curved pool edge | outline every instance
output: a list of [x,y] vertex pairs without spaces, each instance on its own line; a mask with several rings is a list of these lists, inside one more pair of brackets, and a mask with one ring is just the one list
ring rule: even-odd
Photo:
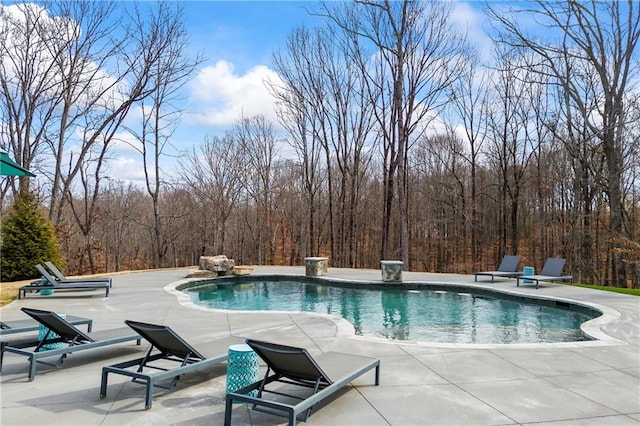
[[[189,308],[195,308],[200,310],[230,314],[275,315],[277,314],[306,315],[330,319],[336,326],[336,337],[381,343],[439,348],[465,349],[520,348],[569,348],[620,345],[627,345],[628,343],[606,333],[603,328],[619,320],[621,316],[620,312],[607,306],[595,303],[563,297],[540,294],[534,294],[514,289],[500,289],[493,286],[476,283],[433,281],[406,281],[392,285],[415,286],[438,286],[455,288],[460,287],[471,289],[480,289],[489,293],[495,293],[520,298],[546,301],[567,303],[595,310],[601,313],[601,315],[582,324],[581,329],[584,334],[592,340],[568,342],[542,343],[494,343],[490,344],[476,343],[453,343],[431,342],[408,340],[395,340],[356,335],[354,326],[348,321],[340,316],[320,313],[299,311],[273,311],[227,310],[200,306],[192,302],[189,296],[177,288],[184,285],[200,281],[211,281],[213,278],[187,278],[165,285],[164,290],[174,295],[180,304]],[[342,284],[346,283],[389,286],[389,283],[377,282],[366,280],[348,279],[323,276],[325,277],[314,277],[310,281],[324,281],[335,284]],[[251,278],[296,278],[310,280],[308,276],[297,274],[278,274],[270,273],[252,275]]]

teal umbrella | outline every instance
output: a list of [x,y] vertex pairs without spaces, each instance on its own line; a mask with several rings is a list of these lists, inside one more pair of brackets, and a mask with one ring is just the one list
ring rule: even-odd
[[26,169],[19,165],[10,158],[6,152],[0,152],[0,175],[11,176],[26,176],[35,177],[35,175]]

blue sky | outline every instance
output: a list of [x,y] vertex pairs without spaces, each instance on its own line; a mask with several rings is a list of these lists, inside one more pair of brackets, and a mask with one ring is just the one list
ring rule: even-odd
[[[174,143],[176,150],[189,150],[203,141],[205,137],[220,136],[243,115],[248,116],[263,114],[277,125],[273,101],[263,83],[265,79],[277,78],[271,67],[273,52],[282,47],[292,29],[299,26],[314,27],[321,22],[320,18],[311,15],[305,10],[318,4],[308,1],[188,1],[182,3],[186,27],[191,39],[190,50],[193,55],[200,51],[206,59],[185,89],[186,110],[183,114],[180,126],[175,132]],[[140,182],[143,174],[137,152],[121,145],[111,166],[110,176]],[[168,158],[163,162],[167,169],[173,167],[174,160]]]
[[[283,47],[287,37],[294,28],[302,25],[312,28],[322,23],[322,18],[311,15],[306,11],[318,6],[318,2],[306,1],[188,1],[180,4],[184,7],[186,27],[191,37],[191,48],[193,52],[201,51],[206,59],[198,73],[185,89],[188,106],[181,123],[175,134],[174,143],[177,150],[188,150],[202,142],[205,137],[221,135],[241,117],[263,114],[278,127],[272,99],[263,83],[265,79],[277,78],[271,67],[273,51]],[[486,19],[481,11],[482,3],[473,1],[455,1],[453,19],[460,28],[469,30],[471,40],[477,41],[479,49],[488,55],[489,40],[485,33]],[[112,164],[112,175],[135,181],[143,176],[135,151],[118,151],[117,161]],[[172,160],[167,159],[167,167],[173,167]]]
[[[273,100],[263,82],[278,78],[271,66],[273,52],[283,47],[288,36],[294,28],[301,26],[312,28],[322,23],[322,19],[307,12],[320,4],[314,1],[182,1],[186,29],[190,36],[190,54],[201,52],[205,59],[191,81],[185,86],[183,96],[185,108],[179,127],[175,131],[173,141],[174,151],[166,153],[176,156],[199,145],[206,137],[220,136],[243,116],[263,115],[278,127]],[[471,1],[454,1],[453,22],[463,30],[468,30],[470,37],[486,56],[491,43],[485,33],[486,19],[482,11],[482,3]],[[139,153],[126,144],[118,143],[114,151],[109,173],[112,178],[143,183],[142,160]],[[175,158],[167,158],[162,164],[168,173],[175,169]],[[141,117],[133,110],[127,124],[133,125]],[[133,140],[122,133],[122,140]]]
[[319,18],[310,15],[304,10],[315,4],[314,2],[280,1],[191,1],[181,3],[185,10],[185,19],[195,47],[204,50],[209,60],[214,62],[223,59],[234,63],[238,72],[243,73],[256,64],[269,64],[272,52],[281,46],[292,28],[301,25],[312,26],[319,22]]

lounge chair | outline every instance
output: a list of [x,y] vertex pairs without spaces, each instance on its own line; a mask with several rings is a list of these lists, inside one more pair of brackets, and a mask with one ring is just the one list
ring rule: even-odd
[[[249,339],[245,342],[252,348],[267,365],[267,370],[263,379],[241,389],[226,395],[225,416],[224,425],[230,426],[233,401],[252,403],[253,409],[288,418],[288,425],[295,425],[298,420],[306,421],[313,407],[319,402],[333,394],[364,373],[375,368],[375,385],[379,385],[379,375],[380,361],[374,358],[334,352],[328,352],[314,358],[303,348],[293,347]],[[284,393],[285,389],[266,389],[267,385],[276,382],[312,389],[308,397]],[[274,399],[265,399],[266,393],[276,395]],[[257,396],[250,396],[250,392],[257,390]],[[294,401],[287,404],[283,397]]]
[[[23,334],[29,332],[40,330],[40,323],[32,318],[25,319],[5,322],[0,321],[0,336],[21,333]],[[32,342],[39,343],[37,335],[29,334],[30,335],[17,337],[12,336],[8,338],[0,341],[0,372],[2,368],[5,346],[24,347],[24,345],[31,346]],[[73,325],[87,325],[87,331],[91,333],[93,320],[92,319],[70,315],[66,315],[66,320]]]
[[[158,325],[126,320],[126,324],[151,343],[151,346],[143,357],[109,366],[103,367],[100,391],[100,397],[105,399],[107,392],[108,373],[113,373],[131,377],[133,382],[143,382],[146,386],[145,409],[151,409],[154,387],[159,387],[165,389],[171,389],[182,375],[193,372],[203,370],[227,360],[228,349],[232,344],[242,343],[245,339],[230,337],[206,343],[207,352],[211,355],[206,356],[183,339],[168,326]],[[159,385],[159,382],[171,380],[168,385]],[[159,362],[153,366],[151,362]],[[168,367],[173,363],[173,368]]]
[[523,273],[516,270],[520,262],[520,256],[516,255],[505,255],[503,259],[497,270],[493,271],[476,272],[474,280],[477,282],[478,276],[491,276],[491,282],[493,283],[495,277],[505,277],[512,278],[520,276]]
[[55,277],[56,281],[64,283],[85,282],[103,282],[105,281],[109,283],[109,287],[113,287],[112,281],[112,277],[87,278],[67,278],[53,263],[49,261],[45,261],[45,265],[52,273]]
[[36,268],[41,275],[45,279],[45,283],[41,283],[40,281],[35,281],[27,285],[19,287],[18,298],[26,297],[26,292],[39,292],[43,290],[66,290],[87,291],[103,289],[105,290],[105,297],[109,296],[110,282],[108,281],[74,281],[57,281],[55,277],[50,274],[42,265],[37,264]]
[[[41,340],[20,339],[13,342],[8,342],[3,351],[28,357],[30,365],[28,377],[30,381],[34,379],[36,372],[36,366],[38,362],[56,367],[60,366],[69,353],[86,350],[135,340],[139,346],[141,342],[141,336],[124,327],[89,333],[85,333],[80,330],[54,312],[27,308],[22,308],[23,312],[30,316],[38,322],[48,328],[48,331]],[[53,343],[63,343],[67,345],[63,348],[46,350],[42,347]],[[42,358],[48,358],[58,356],[57,362],[52,363],[41,361]],[[58,334],[54,338],[53,333]]]
[[531,283],[535,282],[536,288],[538,290],[540,281],[564,281],[569,280],[573,283],[573,277],[570,275],[562,275],[566,259],[560,258],[548,258],[545,263],[539,275],[530,275],[524,276],[524,275],[517,277],[517,286],[519,286],[521,281],[525,283]]

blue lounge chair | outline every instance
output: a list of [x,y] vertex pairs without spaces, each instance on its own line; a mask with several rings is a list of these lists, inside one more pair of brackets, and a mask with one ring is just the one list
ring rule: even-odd
[[[8,342],[4,348],[4,352],[13,353],[27,357],[30,363],[28,378],[31,382],[35,377],[37,362],[57,367],[61,365],[65,358],[71,353],[135,340],[139,346],[141,342],[141,336],[124,327],[89,333],[84,333],[54,312],[27,308],[21,308],[25,313],[47,328],[48,332],[41,339],[35,340],[27,338],[17,339],[13,342]],[[55,343],[64,343],[64,347],[57,349],[46,349],[43,347]],[[59,357],[54,363],[46,362],[41,360],[41,358]]]
[[[288,418],[289,426],[295,425],[298,420],[306,421],[313,407],[319,402],[343,388],[349,383],[366,372],[375,368],[375,385],[379,385],[379,375],[380,361],[374,358],[335,352],[328,352],[314,358],[303,348],[294,347],[248,339],[246,342],[267,365],[267,370],[263,379],[239,390],[226,395],[224,426],[231,426],[232,405],[234,401],[245,402],[253,405],[253,409]],[[312,389],[307,397],[297,394],[285,393],[283,389],[267,389],[267,386],[275,382]],[[266,394],[276,395],[275,399],[266,399]],[[250,393],[257,390],[257,396],[251,396]],[[292,401],[287,403],[283,398]]]
[[[183,339],[168,326],[151,324],[127,320],[124,322],[151,344],[144,357],[108,366],[103,367],[100,391],[100,397],[105,399],[107,392],[108,373],[113,373],[131,377],[133,382],[143,382],[146,386],[145,410],[152,407],[153,391],[155,387],[170,389],[175,386],[181,375],[204,370],[227,360],[229,346],[244,342],[243,338],[231,337],[205,343],[207,356],[206,356]],[[166,368],[167,363],[163,362],[163,366],[151,364],[156,361],[170,361],[177,364],[175,368]],[[160,382],[170,381],[168,385],[159,385]]]
[[493,283],[495,277],[503,277],[512,278],[520,276],[523,273],[516,270],[520,262],[520,256],[516,255],[505,255],[498,269],[494,271],[490,271],[476,272],[474,280],[477,282],[478,276],[491,276],[491,282]]
[[569,280],[573,283],[573,277],[570,275],[562,275],[566,260],[562,258],[548,258],[545,263],[542,269],[538,275],[517,276],[517,286],[519,286],[521,281],[525,283],[535,283],[537,290],[539,287],[539,282],[550,281],[565,281]]

